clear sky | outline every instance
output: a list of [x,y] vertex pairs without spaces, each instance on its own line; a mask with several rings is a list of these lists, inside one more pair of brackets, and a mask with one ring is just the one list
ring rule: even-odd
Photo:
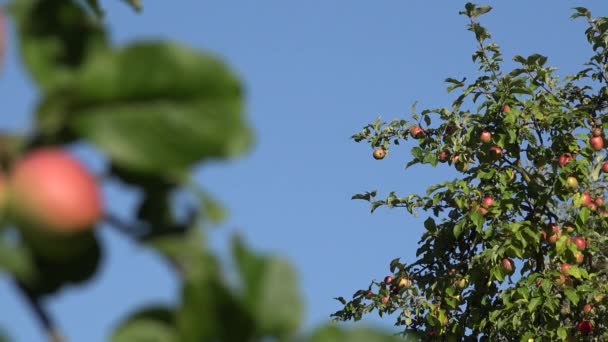
[[[247,90],[247,115],[257,135],[256,145],[248,155],[234,162],[200,166],[195,170],[198,181],[229,207],[229,220],[211,234],[214,248],[225,255],[228,235],[238,230],[254,248],[287,256],[297,268],[307,308],[305,329],[324,322],[340,306],[331,298],[350,294],[387,274],[389,261],[396,257],[413,262],[424,216],[415,219],[404,211],[381,209],[371,216],[367,202],[349,200],[354,193],[377,189],[384,195],[393,189],[402,195],[424,191],[428,185],[457,175],[444,164],[437,168],[419,167],[403,170],[410,145],[402,145],[382,161],[372,160],[370,146],[355,143],[348,138],[379,115],[388,120],[409,115],[411,105],[418,100],[418,108],[447,106],[453,98],[445,92],[444,78],[472,76],[476,70],[470,59],[475,46],[472,33],[466,31],[466,18],[457,14],[465,4],[459,1],[337,1],[319,0],[297,1],[273,0],[243,1],[226,0],[146,1],[143,15],[136,15],[117,0],[102,1],[114,42],[121,45],[137,39],[153,38],[172,39],[221,55],[241,75]],[[147,303],[175,303],[178,286],[172,274],[158,257],[103,226],[99,230],[107,251],[100,273],[86,286],[67,289],[46,302],[66,335],[74,342],[105,341],[116,324],[130,312]],[[576,70],[590,55],[584,36],[584,21],[570,21],[571,5],[564,1],[489,1],[495,9],[481,20],[503,49],[506,61],[516,54],[542,53],[549,56],[549,63],[558,67],[560,76]],[[14,40],[10,42],[8,63],[0,76],[0,130],[28,131],[37,92],[20,66]],[[43,341],[39,326],[6,277],[0,275],[0,326],[7,327],[16,342]],[[125,213],[135,198],[115,184],[107,184],[104,189],[112,210]],[[586,2],[594,15],[608,16],[608,2]],[[86,148],[75,151],[95,169],[100,166],[94,152]],[[390,327],[394,321],[370,319],[366,322]]]

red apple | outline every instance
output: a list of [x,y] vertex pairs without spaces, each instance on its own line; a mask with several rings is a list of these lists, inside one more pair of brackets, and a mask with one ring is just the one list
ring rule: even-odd
[[424,135],[424,131],[420,126],[414,125],[415,126],[411,126],[410,131],[411,136],[416,139],[417,139]]
[[607,173],[608,173],[608,162],[604,162],[601,167],[602,172]]
[[506,104],[502,106],[501,109],[502,112],[509,112],[511,109],[509,105]]
[[579,236],[578,236],[574,238],[573,241],[576,246],[578,250],[584,250],[586,247],[586,243],[585,239]]
[[71,234],[91,229],[102,216],[102,202],[99,187],[95,178],[81,163],[66,152],[58,148],[46,147],[31,151],[14,164],[9,180],[11,195],[11,207],[19,221],[23,221],[55,233]]
[[385,296],[381,298],[381,302],[384,304],[387,304],[389,300],[389,297],[387,296]]
[[567,263],[563,263],[560,268],[562,274],[566,276],[568,276],[568,270],[571,266],[571,264]]
[[503,258],[501,262],[501,268],[505,274],[510,274],[514,273],[515,269],[515,268],[512,261],[510,259],[506,258]]
[[594,199],[594,203],[598,206],[602,206],[604,203],[604,198],[600,196]]
[[382,148],[378,148],[373,151],[373,158],[377,160],[379,160],[383,159],[386,155],[386,151]]
[[589,321],[583,320],[585,321],[580,321],[577,326],[579,331],[583,334],[585,335],[589,334],[592,330],[593,326],[591,322]]
[[597,209],[597,205],[594,203],[590,203],[588,206],[588,208],[592,211],[596,211]]
[[599,136],[595,136],[597,137],[591,137],[589,140],[589,142],[592,148],[596,151],[597,151],[601,150],[604,146],[604,144],[603,137]]
[[602,132],[603,134],[602,128],[598,127],[594,127],[592,130],[592,136],[594,137],[598,137],[602,135]]
[[583,312],[586,314],[588,314],[592,312],[593,308],[592,304],[588,303],[586,304],[585,304],[583,308]]
[[487,208],[492,206],[494,202],[494,200],[491,196],[487,196],[483,198],[482,202],[482,206],[486,207]]
[[483,130],[480,135],[480,141],[487,144],[491,142],[492,136],[491,132],[487,131],[488,130]]
[[561,155],[558,159],[558,165],[561,167],[565,166],[566,164],[572,160],[572,156],[568,154],[563,154],[565,155]]
[[592,199],[591,195],[587,192],[583,192],[582,195],[582,205],[584,206],[588,206],[592,203]]
[[387,276],[384,278],[384,282],[388,284],[392,283],[393,279],[393,277],[391,276]]

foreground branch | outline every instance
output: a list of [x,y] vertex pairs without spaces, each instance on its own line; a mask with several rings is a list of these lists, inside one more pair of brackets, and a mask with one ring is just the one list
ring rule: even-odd
[[57,326],[56,326],[48,312],[44,309],[38,297],[30,290],[20,282],[16,282],[16,286],[21,292],[27,300],[31,308],[36,316],[38,320],[42,325],[49,342],[66,342],[66,340],[61,334]]

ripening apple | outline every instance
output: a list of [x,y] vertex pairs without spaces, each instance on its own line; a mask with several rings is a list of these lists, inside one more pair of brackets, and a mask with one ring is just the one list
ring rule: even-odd
[[506,274],[510,274],[514,273],[515,269],[515,267],[512,261],[508,258],[504,258],[501,262],[501,267],[502,271]]
[[502,106],[501,109],[502,112],[509,112],[511,109],[509,105],[506,104]]
[[561,155],[558,159],[558,164],[560,167],[564,167],[566,164],[572,160],[572,156],[568,154],[563,154],[565,155]]
[[574,232],[575,231],[575,227],[573,223],[571,222],[567,222],[565,223],[564,223],[563,227],[566,232],[567,233],[569,234]]
[[463,289],[467,287],[468,283],[468,282],[467,278],[461,278],[456,282],[456,286],[460,289]]
[[586,314],[588,314],[592,312],[593,308],[592,304],[588,303],[583,306],[583,312]]
[[562,285],[566,284],[567,280],[567,278],[562,274],[560,274],[555,281],[557,285]]
[[601,168],[602,172],[607,173],[608,173],[608,162],[603,162]]
[[417,139],[424,135],[424,131],[421,127],[417,125],[414,125],[410,127],[410,134],[412,137],[413,138]]
[[568,274],[568,270],[571,266],[571,264],[567,263],[563,263],[560,267],[561,273],[566,276],[570,274]]
[[547,232],[547,236],[546,234],[548,244],[549,243],[552,244],[556,243],[557,239],[561,236],[561,230],[557,224],[555,223],[549,223],[546,228]]
[[491,142],[492,136],[491,132],[487,131],[488,130],[483,130],[480,135],[480,141],[487,144]]
[[30,151],[13,165],[8,182],[11,194],[10,203],[11,210],[19,222],[24,223],[29,226],[35,226],[49,232],[68,235],[90,230],[101,217],[102,213],[102,202],[99,187],[95,178],[80,162],[61,149],[52,147],[45,147]]
[[382,148],[378,148],[373,151],[373,158],[377,160],[379,160],[383,159],[386,155],[386,151]]
[[589,204],[588,207],[591,211],[595,211],[597,210],[597,206],[596,204],[592,202],[592,203]]
[[444,150],[440,152],[438,156],[438,161],[442,163],[444,163],[448,160],[449,156],[449,152],[446,150]]
[[481,206],[477,206],[476,211],[476,212],[482,216],[483,216],[487,215],[488,211],[485,207]]
[[410,287],[412,285],[412,281],[407,277],[404,277],[399,280],[399,286],[402,287]]
[[381,298],[381,302],[384,304],[387,304],[389,300],[389,297],[388,296],[384,296]]
[[592,331],[593,327],[592,323],[590,321],[582,320],[584,321],[580,321],[577,326],[579,331],[583,334],[585,335],[589,334]]
[[601,136],[603,132],[601,128],[599,127],[594,127],[592,130],[592,135],[593,137],[597,137]]
[[578,250],[584,250],[586,247],[586,243],[585,239],[579,236],[578,236],[574,238],[573,241],[576,246]]
[[497,146],[492,146],[489,150],[489,154],[490,156],[493,160],[497,160],[501,158],[502,156],[503,151],[501,147]]
[[594,149],[596,151],[600,151],[604,146],[604,142],[603,137],[599,136],[594,136],[596,137],[591,137],[589,140],[589,142],[593,150]]
[[603,205],[604,203],[604,197],[599,196],[594,199],[594,202],[598,207]]
[[568,178],[567,176],[566,183],[567,187],[571,189],[576,189],[578,186],[578,179],[573,176],[569,176]]
[[584,260],[584,255],[580,252],[576,252],[574,255],[576,263],[578,264],[582,264]]

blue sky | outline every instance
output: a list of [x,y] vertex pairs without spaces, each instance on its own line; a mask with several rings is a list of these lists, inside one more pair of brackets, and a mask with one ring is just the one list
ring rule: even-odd
[[[136,15],[119,1],[103,1],[113,41],[121,46],[136,39],[151,38],[173,39],[220,55],[241,75],[247,90],[247,115],[256,133],[256,145],[248,155],[234,162],[205,165],[195,170],[196,178],[229,208],[229,219],[212,233],[212,246],[225,255],[228,236],[238,230],[255,249],[285,255],[296,266],[307,308],[305,329],[323,323],[339,306],[331,297],[348,295],[387,274],[389,261],[396,257],[413,262],[424,217],[414,218],[404,211],[381,209],[371,216],[367,203],[349,200],[352,194],[378,188],[383,195],[393,190],[403,195],[424,191],[428,185],[457,175],[443,164],[436,169],[420,167],[404,170],[409,144],[393,150],[386,160],[374,161],[369,146],[355,143],[348,138],[379,115],[388,120],[409,115],[411,105],[418,100],[418,108],[447,106],[453,98],[445,92],[444,78],[472,76],[476,70],[470,59],[475,46],[472,33],[466,31],[466,18],[458,15],[465,2],[452,1],[289,1],[273,0],[251,1],[144,1],[144,14]],[[46,303],[71,341],[104,341],[120,319],[144,304],[175,302],[179,287],[172,273],[158,257],[103,226],[99,228],[107,253],[100,273],[86,286],[67,289]],[[549,63],[558,67],[560,76],[574,71],[585,61],[590,51],[583,36],[584,22],[570,20],[571,6],[564,1],[489,1],[495,9],[481,20],[504,51],[506,61],[516,54],[542,53],[549,56]],[[8,63],[2,72],[0,130],[28,131],[37,92],[19,64],[14,40],[10,42]],[[0,276],[0,325],[8,328],[16,342],[43,341],[39,326],[5,276]],[[112,198],[110,209],[124,213],[134,202],[134,196],[112,183],[103,188],[106,198]],[[86,148],[74,151],[95,169],[100,166],[94,152]],[[608,15],[608,3],[598,1],[588,4],[594,15]],[[367,323],[391,326],[392,320],[367,319]]]

